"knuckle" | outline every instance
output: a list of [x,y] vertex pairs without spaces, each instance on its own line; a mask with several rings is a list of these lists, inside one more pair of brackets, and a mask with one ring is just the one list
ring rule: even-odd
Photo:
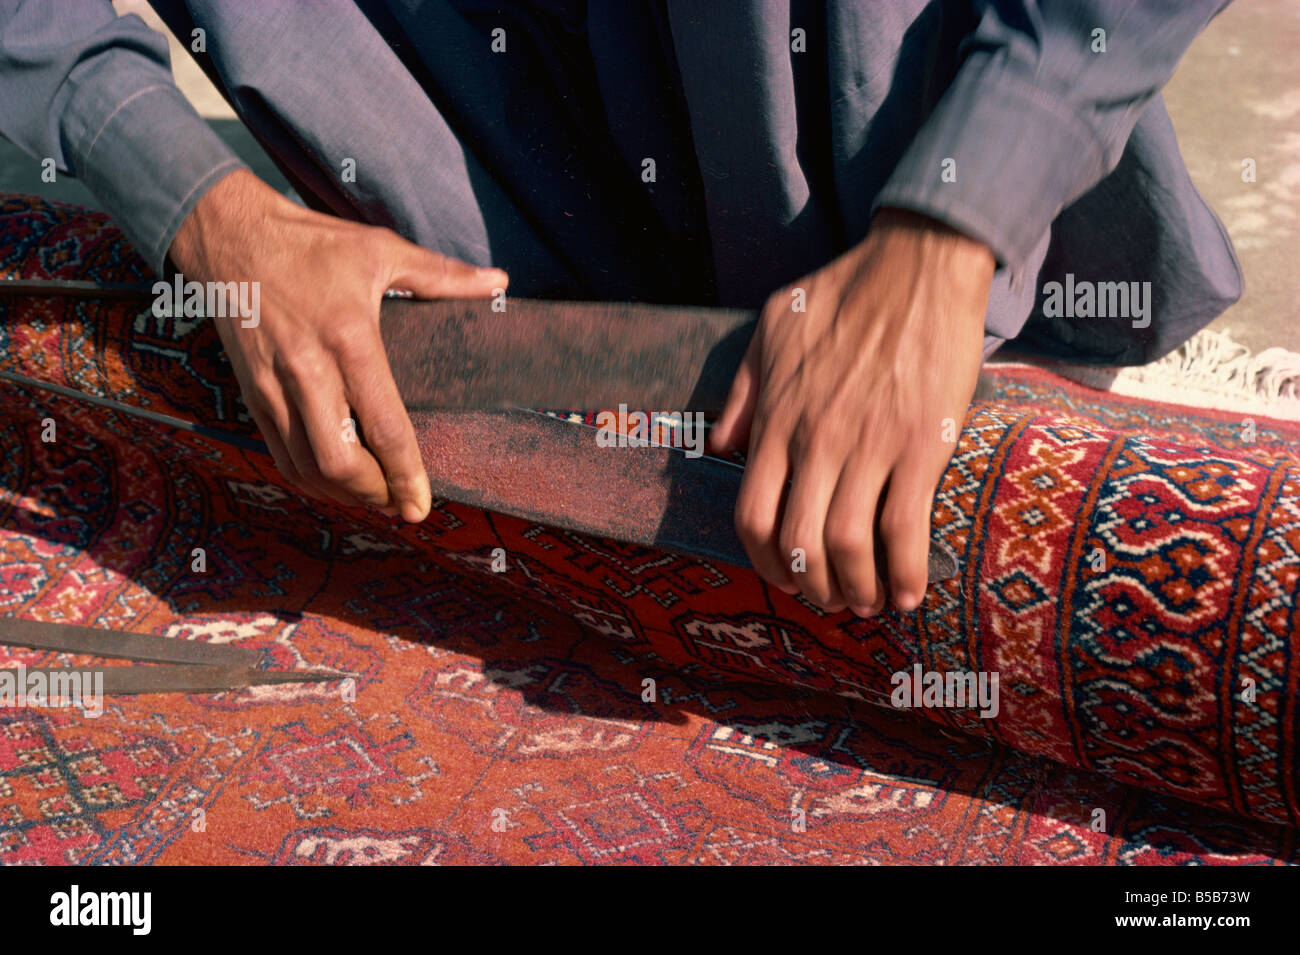
[[804,592],[805,596],[812,602],[824,610],[832,610],[839,601],[838,597],[828,585],[816,584],[808,587]]
[[427,475],[421,467],[410,470],[393,470],[385,475],[385,480],[393,495],[404,498],[419,496],[427,485]]
[[359,361],[367,355],[372,341],[371,329],[361,323],[349,321],[328,324],[322,332],[322,341],[326,348],[331,352],[343,363],[351,364]]
[[829,527],[826,533],[826,544],[829,553],[839,560],[854,560],[869,556],[869,535],[851,525],[839,524]]
[[856,606],[863,607],[870,607],[875,605],[880,595],[875,574],[869,571],[863,571],[854,577],[845,581],[843,585],[846,597]]
[[845,451],[847,440],[842,424],[814,421],[800,424],[791,430],[789,445],[792,459],[802,463],[803,467],[819,467],[841,462],[845,457]]
[[335,485],[346,486],[356,480],[360,472],[355,457],[342,452],[333,452],[319,456],[317,465],[318,471],[323,479]]
[[881,514],[880,519],[880,531],[883,538],[894,543],[905,539],[916,532],[917,524],[916,515],[906,508],[898,506],[887,506]]
[[778,538],[779,545],[783,555],[787,557],[798,549],[802,551],[809,565],[819,563],[822,555],[822,549],[819,545],[819,534],[812,531],[802,524],[788,524],[782,528]]
[[734,513],[734,526],[737,534],[743,543],[750,545],[757,545],[770,537],[770,519],[746,497],[742,496],[737,503]]
[[405,449],[407,445],[415,443],[413,433],[404,414],[397,411],[374,415],[362,424],[366,443],[369,447],[383,454],[390,454]]
[[819,607],[824,606],[827,601],[828,595],[825,588],[819,587],[810,581],[805,583],[801,590],[804,596],[810,601]]
[[300,390],[310,388],[322,381],[325,364],[322,356],[306,350],[295,350],[289,353],[281,352],[275,360],[276,374],[282,382],[289,384]]
[[856,608],[863,608],[876,609],[879,603],[878,594],[874,586],[862,586],[850,590],[846,596],[852,606]]

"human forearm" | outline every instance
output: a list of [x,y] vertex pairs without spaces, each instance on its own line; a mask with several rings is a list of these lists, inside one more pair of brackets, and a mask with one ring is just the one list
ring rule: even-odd
[[1113,0],[1052,4],[1022,1],[975,3],[979,24],[963,42],[967,54],[957,76],[911,144],[876,200],[876,205],[907,208],[945,222],[992,247],[1000,265],[1022,265],[1060,211],[1116,168],[1137,118],[1169,78],[1186,48],[1226,0],[1118,3]]
[[160,273],[174,233],[207,189],[242,163],[188,103],[173,83],[165,38],[149,29],[137,16],[117,17],[108,0],[0,0],[0,131],[40,162],[49,158],[59,172],[82,178],[153,268]]

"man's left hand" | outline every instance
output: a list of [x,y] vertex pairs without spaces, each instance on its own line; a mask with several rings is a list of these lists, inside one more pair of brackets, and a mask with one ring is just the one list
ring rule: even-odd
[[748,462],[734,516],[738,533],[755,568],[766,580],[788,593],[801,592],[818,606],[870,616],[882,609],[887,592],[901,610],[914,609],[925,596],[931,510],[936,487],[951,456],[979,374],[986,303],[996,261],[986,246],[928,218],[896,210],[881,210],[861,244],[770,298],[713,435],[714,448],[748,447]]

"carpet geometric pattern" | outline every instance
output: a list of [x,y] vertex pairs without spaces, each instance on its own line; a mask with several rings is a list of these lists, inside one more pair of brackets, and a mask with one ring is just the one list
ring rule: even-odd
[[[1300,861],[1296,753],[1300,610],[1300,427],[1111,397],[1031,369],[1002,369],[995,398],[972,407],[936,502],[935,533],[961,558],[962,576],[934,586],[919,612],[867,621],[825,613],[765,586],[749,571],[567,532],[442,501],[418,528],[304,499],[281,481],[267,456],[29,387],[0,383],[0,613],[263,648],[273,667],[330,667],[354,675],[351,683],[266,686],[236,694],[112,698],[98,720],[68,710],[0,709],[0,862],[451,863],[1186,863]],[[254,437],[211,324],[106,302],[0,299],[0,369]],[[0,200],[0,276],[139,281],[148,270],[101,215],[13,196]],[[998,673],[1000,712],[987,720],[971,709],[892,709],[890,674],[912,668]],[[0,664],[73,662],[66,655],[0,648]],[[417,428],[447,427],[448,417],[418,416]],[[491,570],[496,547],[508,555],[504,573]]]

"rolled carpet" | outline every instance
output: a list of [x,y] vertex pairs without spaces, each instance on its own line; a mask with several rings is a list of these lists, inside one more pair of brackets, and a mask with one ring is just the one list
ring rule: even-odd
[[[961,575],[933,586],[919,611],[861,621],[847,614],[828,614],[766,586],[748,569],[601,539],[444,501],[425,525],[357,537],[360,550],[416,549],[435,568],[483,573],[487,581],[544,602],[611,640],[651,646],[657,657],[679,668],[824,691],[894,707],[906,685],[910,710],[930,721],[1133,785],[1266,821],[1294,825],[1300,820],[1297,737],[1300,661],[1293,637],[1300,628],[1300,426],[1280,420],[1206,412],[1099,394],[1031,368],[998,371],[995,393],[971,408],[935,503],[934,532],[959,558]],[[33,300],[0,303],[0,370],[211,426],[248,439],[254,436],[211,322],[159,318],[119,303]],[[133,281],[149,278],[146,268],[102,216],[19,198],[0,202],[0,276]],[[926,696],[932,674],[998,681],[996,706]],[[446,445],[462,420],[453,415],[418,415],[415,419],[425,453]],[[231,487],[231,500],[245,508],[294,491]],[[312,527],[282,526],[274,531],[311,550]],[[15,461],[36,460],[38,417]],[[492,571],[496,547],[508,556],[506,572]]]

